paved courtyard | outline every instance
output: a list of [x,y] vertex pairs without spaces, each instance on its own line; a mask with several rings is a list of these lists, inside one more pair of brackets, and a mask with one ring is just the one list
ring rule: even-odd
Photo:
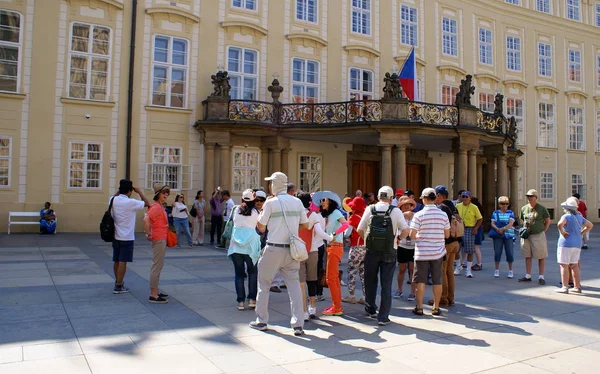
[[[61,234],[54,236],[20,234],[0,237],[0,373],[238,373],[321,373],[325,372],[364,373],[396,372],[403,373],[599,373],[600,356],[600,239],[593,239],[589,250],[582,253],[583,295],[560,295],[553,292],[559,278],[555,252],[556,234],[551,235],[547,285],[523,284],[506,278],[506,263],[501,264],[501,279],[493,279],[492,244],[488,238],[484,243],[484,271],[476,272],[474,279],[458,278],[456,304],[451,310],[443,308],[444,317],[433,319],[428,308],[424,317],[413,316],[410,310],[414,305],[404,300],[393,300],[392,325],[379,327],[365,317],[361,305],[345,305],[344,317],[324,317],[307,323],[305,337],[294,337],[289,326],[289,303],[286,292],[271,295],[270,332],[250,330],[247,323],[254,319],[254,311],[236,311],[232,264],[222,250],[206,247],[169,251],[161,279],[162,290],[170,295],[170,302],[164,306],[147,303],[151,249],[142,237],[137,241],[134,261],[129,268],[125,281],[132,292],[114,296],[110,244],[103,243],[97,234]],[[516,249],[515,277],[524,274],[523,258]],[[326,301],[318,303],[319,309],[330,305]]]

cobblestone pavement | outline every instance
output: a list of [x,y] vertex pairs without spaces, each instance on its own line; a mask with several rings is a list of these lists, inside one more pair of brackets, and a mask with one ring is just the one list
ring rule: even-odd
[[[598,373],[600,360],[600,241],[593,232],[590,249],[582,253],[583,295],[565,295],[552,292],[560,281],[555,248],[557,236],[553,225],[549,241],[550,255],[546,272],[547,286],[518,283],[516,279],[524,274],[524,262],[517,245],[514,280],[506,279],[507,263],[501,263],[501,278],[493,278],[492,240],[486,239],[483,246],[484,270],[474,273],[476,278],[457,277],[457,306],[443,309],[443,317],[434,319],[426,306],[424,317],[416,317],[409,311],[414,305],[404,300],[393,300],[392,325],[380,327],[366,317],[360,305],[346,305],[343,317],[323,317],[307,323],[305,337],[294,337],[289,326],[289,303],[286,292],[270,295],[270,332],[250,330],[247,323],[254,319],[254,311],[236,311],[232,265],[223,251],[205,246],[192,249],[169,249],[161,280],[161,290],[171,295],[168,305],[148,304],[148,284],[151,250],[147,242],[138,236],[133,263],[129,267],[125,282],[132,292],[114,296],[110,244],[103,243],[97,234],[62,234],[47,236],[23,234],[0,237],[0,373],[214,373],[224,372],[287,373],[357,372],[444,373]],[[319,311],[330,304],[325,301],[318,303]],[[534,265],[534,280],[537,276],[537,265]]]

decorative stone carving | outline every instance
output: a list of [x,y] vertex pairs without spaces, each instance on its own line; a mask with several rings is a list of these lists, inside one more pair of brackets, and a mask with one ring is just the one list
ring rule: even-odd
[[384,86],[383,90],[385,99],[398,99],[403,98],[403,89],[398,77],[397,73],[392,73],[386,72],[384,80]]
[[227,71],[220,71],[215,74],[211,76],[212,82],[214,86],[214,92],[210,95],[213,97],[230,98],[230,93],[231,87],[229,83],[229,77]]
[[459,91],[456,96],[456,105],[463,105],[472,106],[471,101],[471,97],[475,92],[475,88],[472,84],[472,75],[468,74],[465,78],[461,80],[461,85],[460,83]]
[[272,85],[268,87],[268,91],[271,92],[271,96],[273,100],[273,103],[279,103],[279,98],[284,89],[280,84],[277,78],[274,78],[271,84]]
[[495,95],[494,106],[494,115],[497,116],[503,116],[503,101],[504,97],[502,94],[498,93]]
[[516,144],[518,136],[517,128],[517,124],[516,120],[514,116],[512,116],[509,121],[509,123],[507,131],[507,135],[514,139],[514,143]]

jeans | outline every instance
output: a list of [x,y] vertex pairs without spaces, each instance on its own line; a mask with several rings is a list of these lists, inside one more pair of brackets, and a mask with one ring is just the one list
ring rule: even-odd
[[223,222],[223,217],[219,215],[220,216],[211,215],[211,220],[210,242],[212,245],[214,242],[215,231],[216,231],[217,237],[217,243],[220,243],[221,239],[222,228]]
[[235,277],[235,285],[237,296],[237,302],[244,302],[246,298],[244,279],[247,271],[248,279],[248,299],[256,300],[257,294],[257,267],[252,261],[249,255],[236,253],[233,253],[230,257],[234,265]]
[[506,262],[510,263],[514,262],[514,243],[512,238],[496,237],[493,238],[494,250],[494,262],[500,262],[501,260],[503,246],[506,253]]
[[192,244],[192,239],[189,226],[189,220],[186,218],[174,218],[174,224],[177,236],[179,246],[181,243],[180,238],[181,230],[185,234],[188,242],[188,245],[191,246]]
[[388,321],[392,302],[392,285],[396,264],[395,262],[384,262],[382,254],[371,252],[367,250],[364,261],[366,290],[365,301],[365,309],[368,314],[373,314],[377,311],[376,300],[378,284],[378,277],[380,274],[381,280],[381,299],[378,317],[378,321],[383,322]]

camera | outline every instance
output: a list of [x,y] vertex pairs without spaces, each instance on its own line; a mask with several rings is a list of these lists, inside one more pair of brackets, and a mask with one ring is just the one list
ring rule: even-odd
[[92,118],[91,117],[91,115],[89,114],[85,114],[85,118],[88,119]]

